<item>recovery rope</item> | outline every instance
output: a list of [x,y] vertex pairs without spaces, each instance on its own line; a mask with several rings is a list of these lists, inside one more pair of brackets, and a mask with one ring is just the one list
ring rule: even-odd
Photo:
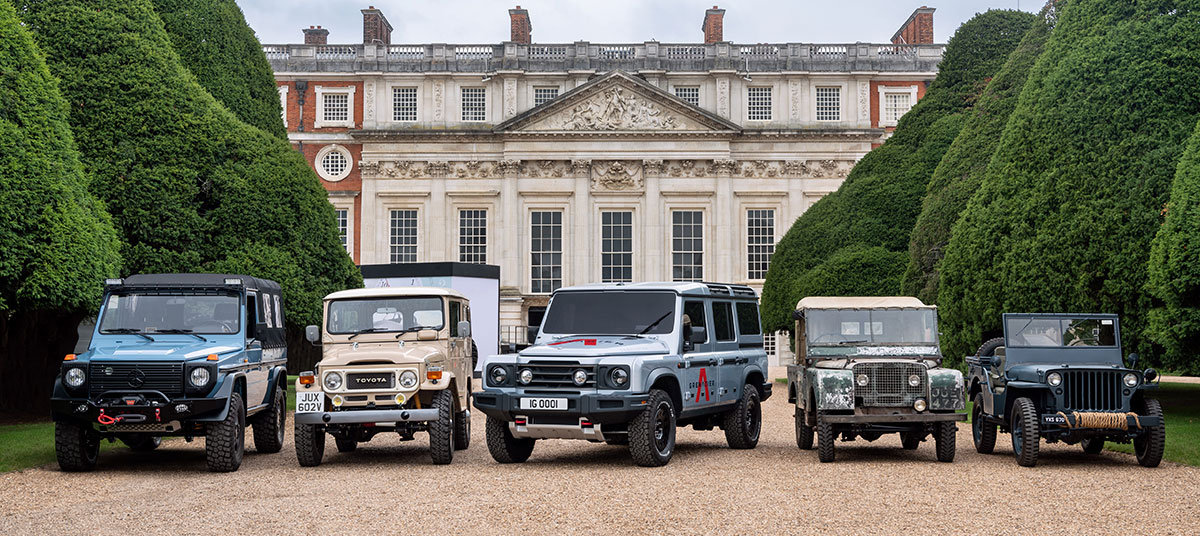
[[1062,416],[1066,422],[1067,428],[1099,428],[1129,430],[1128,417],[1132,417],[1138,430],[1142,428],[1138,414],[1132,412],[1120,413],[1098,412],[1071,412],[1070,415],[1075,419],[1073,425],[1066,413],[1059,411],[1057,415]]

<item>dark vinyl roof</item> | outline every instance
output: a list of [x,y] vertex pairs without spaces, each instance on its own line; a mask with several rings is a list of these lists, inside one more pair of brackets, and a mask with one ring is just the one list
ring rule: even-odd
[[245,287],[251,290],[280,290],[280,285],[272,280],[262,279],[247,275],[231,274],[189,273],[175,273],[171,274],[136,274],[125,278],[122,286],[127,287],[220,287],[225,286],[225,278],[238,278],[242,280]]

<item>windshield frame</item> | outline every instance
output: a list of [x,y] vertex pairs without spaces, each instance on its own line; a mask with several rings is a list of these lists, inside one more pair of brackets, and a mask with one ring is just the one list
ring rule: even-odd
[[[932,307],[883,307],[879,308],[812,308],[804,310],[804,334],[806,346],[827,347],[883,346],[921,347],[930,346],[940,348],[940,335],[938,321],[937,309]],[[876,336],[872,334],[860,334],[856,337],[865,337],[865,341],[860,339],[836,341],[815,341],[812,332],[814,325],[811,314],[818,312],[823,313],[836,313],[849,312],[866,313],[868,317],[868,322],[873,323],[870,316],[874,312],[916,312],[932,314],[932,340],[919,342],[879,341],[873,340]],[[838,333],[837,337],[845,337],[849,336]]]
[[334,304],[340,302],[353,302],[412,299],[429,299],[438,300],[442,326],[435,328],[425,328],[440,332],[448,328],[448,316],[446,300],[444,296],[434,295],[391,295],[389,296],[362,296],[333,299],[326,302],[324,310],[324,330],[331,336],[352,336],[358,334],[368,335],[375,334],[393,334],[411,332],[417,332],[411,328],[399,329],[376,329],[353,331],[335,331],[331,330],[332,315],[331,311]]
[[[554,294],[546,310],[542,323],[539,327],[539,336],[543,334],[552,338],[574,335],[581,335],[615,337],[626,337],[630,336],[645,337],[668,337],[676,332],[682,312],[679,293],[669,289],[579,289],[581,290],[558,291]],[[614,295],[638,295],[655,294],[671,298],[671,309],[669,314],[665,311],[655,311],[653,318],[657,319],[661,316],[655,330],[645,333],[640,333],[636,330],[630,330],[619,333],[605,333],[593,329],[567,332],[557,332],[545,331],[549,323],[554,316],[555,306],[563,296],[587,295],[585,294]]]
[[[97,315],[95,329],[97,335],[109,336],[134,334],[142,335],[193,337],[197,335],[218,336],[228,336],[237,335],[243,332],[246,302],[243,293],[235,290],[219,288],[205,288],[197,287],[166,290],[160,289],[150,289],[128,288],[105,293],[101,310]],[[133,295],[182,298],[209,297],[222,297],[233,298],[238,307],[238,311],[232,331],[201,331],[181,326],[165,328],[171,330],[189,330],[187,331],[146,331],[144,326],[136,328],[128,326],[105,326],[104,322],[113,308],[109,304],[113,298],[122,299]]]

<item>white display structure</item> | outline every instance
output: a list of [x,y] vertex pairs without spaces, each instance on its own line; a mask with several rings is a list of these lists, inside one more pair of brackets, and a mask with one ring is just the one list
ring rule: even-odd
[[[472,331],[472,336],[481,358],[499,353],[499,295],[500,283],[498,266],[461,263],[439,262],[379,265],[364,265],[360,267],[363,275],[365,288],[402,287],[422,286],[452,289],[461,293],[470,300]],[[476,377],[481,372],[476,367]]]

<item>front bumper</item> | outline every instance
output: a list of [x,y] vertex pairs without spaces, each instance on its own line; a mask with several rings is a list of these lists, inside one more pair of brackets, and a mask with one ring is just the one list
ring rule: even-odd
[[332,424],[350,424],[408,422],[424,422],[438,420],[438,409],[393,409],[391,410],[350,410],[326,412],[296,413],[294,419],[297,424],[321,425]]
[[[528,395],[511,392],[492,390],[473,392],[474,406],[488,416],[507,422],[513,422],[518,415],[526,417],[530,424],[546,423],[551,424],[561,424],[571,421],[578,423],[579,417],[586,417],[592,422],[598,424],[614,424],[630,422],[647,404],[647,394],[635,394],[565,393]],[[521,398],[567,398],[568,408],[564,410],[550,410],[520,409]]]
[[820,418],[826,422],[844,424],[899,424],[965,421],[968,416],[964,413],[934,413],[922,412],[924,413],[867,415],[825,415]]
[[[222,419],[228,403],[228,397],[214,397],[210,398],[186,398],[172,399],[167,402],[157,401],[149,401],[132,404],[118,403],[99,404],[87,398],[51,398],[52,419],[56,421],[72,421],[97,425],[103,425],[99,420],[101,414],[111,418],[119,418],[117,425],[145,425],[168,424],[174,421],[184,422],[195,421],[214,421]],[[131,399],[138,393],[130,393]]]
[[1057,430],[1066,431],[1095,430],[1103,430],[1137,432],[1141,429],[1156,427],[1162,425],[1162,418],[1155,416],[1134,416],[1121,413],[1109,413],[1105,415],[1124,416],[1124,428],[1119,426],[1097,427],[1081,426],[1080,418],[1076,413],[1065,413],[1041,414],[1041,423],[1045,431]]

